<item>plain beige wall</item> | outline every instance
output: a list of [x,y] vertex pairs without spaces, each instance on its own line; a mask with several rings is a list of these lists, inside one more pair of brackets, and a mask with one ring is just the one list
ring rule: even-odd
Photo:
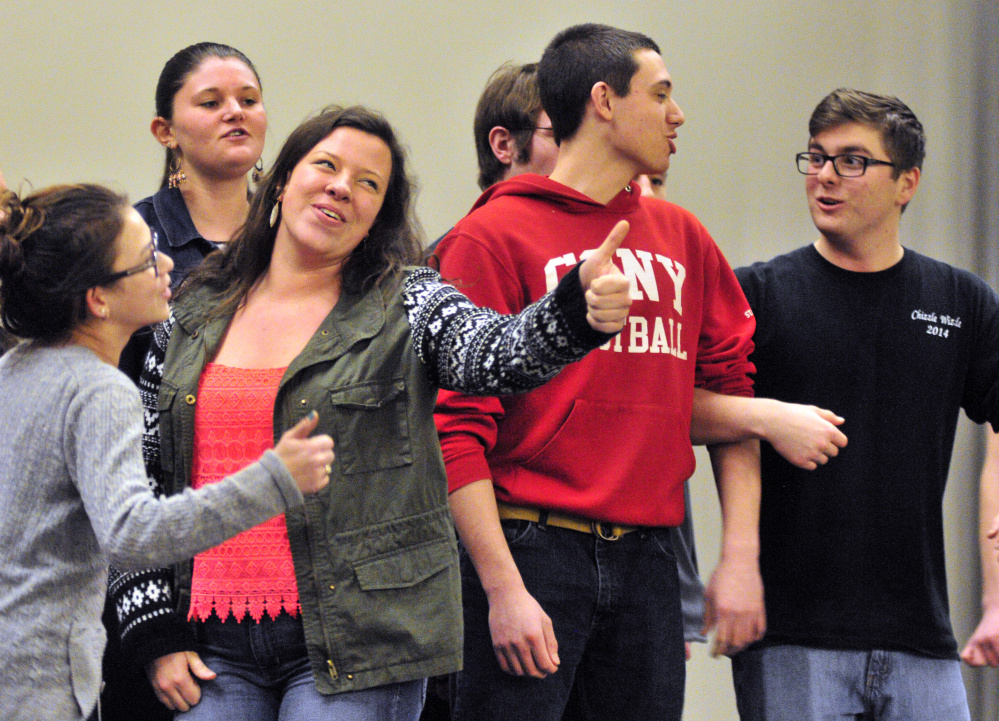
[[[687,116],[667,186],[672,199],[697,213],[734,265],[771,257],[814,239],[792,155],[805,148],[807,115],[825,92],[844,85],[901,96],[925,123],[930,142],[922,186],[903,221],[904,243],[942,259],[969,268],[974,257],[971,242],[974,59],[969,46],[978,2],[871,1],[805,2],[578,0],[570,5],[529,2],[288,2],[67,2],[3,0],[0,12],[0,166],[13,188],[84,179],[108,183],[138,199],[154,191],[162,168],[162,152],[149,133],[155,81],[166,58],[186,44],[209,39],[233,44],[254,60],[261,75],[271,125],[264,160],[272,159],[287,133],[307,114],[329,102],[368,104],[385,112],[407,145],[421,189],[417,208],[428,236],[434,239],[465,213],[477,195],[471,126],[474,104],[488,75],[503,61],[535,61],[552,35],[569,24],[594,20],[644,32],[658,41],[676,84],[675,96]],[[964,431],[955,455],[947,505],[952,610],[959,642],[964,642],[977,620],[977,558],[974,525],[978,433]],[[689,666],[687,719],[735,719],[728,660],[710,660],[702,646]],[[704,454],[693,484],[702,570],[707,578],[718,554],[718,515]]]

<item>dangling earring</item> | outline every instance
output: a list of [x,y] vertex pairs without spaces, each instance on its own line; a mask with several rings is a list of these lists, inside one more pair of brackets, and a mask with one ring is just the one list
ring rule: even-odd
[[259,157],[255,165],[251,174],[251,178],[254,184],[259,184],[262,176],[264,167],[262,161]]
[[168,186],[172,189],[178,188],[182,183],[186,181],[186,174],[182,171],[179,159],[175,154],[171,153],[170,170],[168,181]]
[[269,222],[270,227],[274,227],[277,223],[279,217],[281,204],[279,199],[273,207],[270,215]]

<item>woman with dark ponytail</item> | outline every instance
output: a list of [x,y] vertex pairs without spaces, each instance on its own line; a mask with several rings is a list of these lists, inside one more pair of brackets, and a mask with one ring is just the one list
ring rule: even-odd
[[229,241],[245,221],[249,210],[248,172],[259,178],[267,121],[259,76],[252,62],[241,51],[221,43],[203,42],[184,48],[171,57],[164,66],[156,86],[154,118],[149,129],[165,150],[165,164],[159,192],[135,205],[148,224],[160,234],[160,250],[174,257],[176,269],[175,285],[214,248]]
[[[248,57],[232,46],[213,42],[201,42],[179,50],[164,64],[155,89],[155,114],[149,130],[166,151],[160,190],[135,204],[135,208],[158,237],[158,251],[170,256],[176,265],[172,277],[174,287],[212,251],[230,241],[245,222],[249,211],[249,174],[258,179],[263,168],[261,158],[268,123],[258,73]],[[136,380],[150,340],[149,332],[140,333],[124,350],[121,369]]]

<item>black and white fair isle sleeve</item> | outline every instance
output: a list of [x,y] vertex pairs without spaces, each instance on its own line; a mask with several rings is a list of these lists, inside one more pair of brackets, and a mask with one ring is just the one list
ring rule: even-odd
[[[192,648],[190,634],[184,623],[176,617],[172,591],[173,572],[171,568],[157,568],[123,574],[112,567],[109,572],[109,595],[115,606],[122,645],[126,653],[143,664],[167,653]],[[173,324],[173,317],[155,328],[152,342],[144,362],[138,385],[143,408],[144,422],[142,441],[142,452],[148,478],[153,491],[158,497],[165,494],[160,459],[158,397],[163,371],[163,363]]]
[[568,363],[578,360],[614,336],[593,330],[586,320],[586,304],[576,268],[567,274],[554,290],[516,315],[502,315],[490,309],[477,307],[455,288],[442,280],[437,271],[422,267],[408,275],[402,297],[411,325],[416,352],[440,387],[471,394],[498,395],[521,392],[540,386],[555,375]]

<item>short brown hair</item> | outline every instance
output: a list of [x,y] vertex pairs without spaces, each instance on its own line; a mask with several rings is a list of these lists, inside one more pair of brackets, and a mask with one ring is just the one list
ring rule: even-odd
[[828,129],[852,122],[869,126],[879,131],[888,156],[894,165],[893,174],[896,179],[901,172],[914,168],[921,168],[925,155],[926,136],[922,125],[911,109],[898,98],[845,88],[839,88],[830,93],[817,106],[809,119],[809,133],[811,138]]
[[630,81],[639,68],[636,54],[643,49],[661,53],[658,45],[644,34],[592,23],[573,26],[559,33],[548,45],[539,64],[539,86],[543,105],[551,119],[555,142],[559,144],[564,140],[574,136],[582,122],[592,88],[598,82],[606,82],[618,97],[625,97],[630,91]]
[[474,121],[474,132],[479,168],[478,184],[483,191],[501,179],[508,168],[496,158],[489,141],[490,130],[497,126],[505,128],[512,134],[519,150],[517,161],[524,164],[530,161],[530,144],[542,107],[537,80],[537,62],[517,66],[506,62],[492,74],[477,104]]

